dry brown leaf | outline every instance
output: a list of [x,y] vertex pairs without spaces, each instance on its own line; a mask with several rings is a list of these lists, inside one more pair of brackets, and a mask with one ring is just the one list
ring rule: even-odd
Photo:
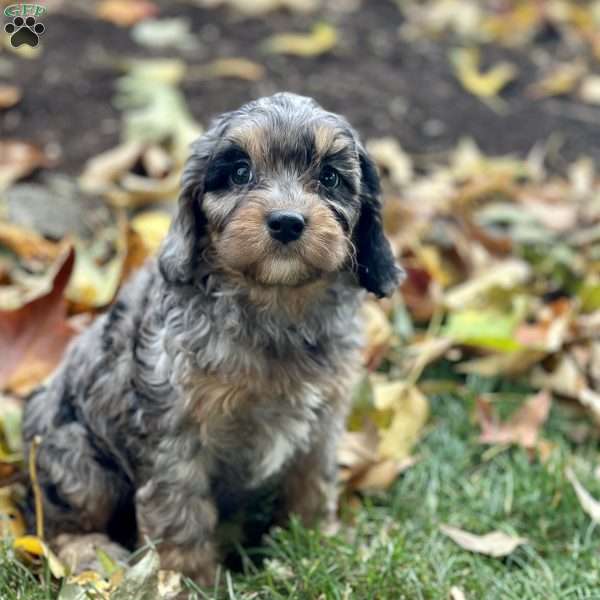
[[20,257],[27,260],[38,259],[44,261],[54,261],[58,256],[61,251],[60,245],[47,240],[33,231],[19,226],[9,222],[0,220],[0,244],[8,248]]
[[0,110],[10,108],[15,105],[19,102],[22,96],[21,89],[16,86],[12,85],[6,85],[2,84],[0,87]]
[[478,535],[447,525],[441,525],[440,530],[462,548],[469,551],[494,557],[504,557],[510,554],[519,546],[527,542],[526,538],[509,535],[499,531],[495,531],[484,535]]
[[29,174],[39,167],[46,166],[48,162],[44,153],[35,145],[20,141],[14,140],[0,140],[0,191],[6,188],[19,179]]
[[573,470],[569,467],[567,467],[564,474],[573,487],[582,508],[591,518],[595,523],[600,523],[600,502],[594,499],[578,480]]
[[157,5],[147,0],[104,0],[97,5],[95,10],[97,17],[119,26],[128,27],[133,25],[145,19],[156,16],[159,10]]
[[364,431],[356,432],[345,432],[338,449],[338,462],[340,466],[340,479],[347,491],[367,491],[386,490],[395,481],[398,475],[414,465],[417,460],[413,457],[408,457],[400,461],[392,459],[380,458],[378,453],[379,435],[375,427],[371,425],[366,427]]
[[288,54],[306,57],[321,55],[333,49],[337,43],[338,37],[337,31],[332,27],[325,23],[317,23],[313,28],[310,34],[305,34],[285,33],[274,35],[265,42],[264,46],[267,51],[273,53]]
[[74,264],[74,252],[71,248],[58,262],[59,266],[50,291],[28,303],[21,308],[12,311],[0,310],[0,354],[3,358],[0,368],[0,389],[7,389],[19,394],[25,394],[38,385],[53,370],[60,360],[67,344],[76,332],[74,328],[66,319],[66,302],[64,298],[64,292],[70,278]]
[[542,391],[531,397],[504,423],[499,423],[493,412],[492,405],[481,397],[477,399],[477,418],[482,430],[478,441],[485,444],[516,444],[528,449],[536,446],[540,429],[545,422],[549,414],[551,403],[551,396],[547,391]]
[[119,145],[94,157],[87,162],[79,181],[82,189],[92,192],[102,192],[108,188],[132,168],[139,159],[144,150],[144,146],[140,141],[130,140]]

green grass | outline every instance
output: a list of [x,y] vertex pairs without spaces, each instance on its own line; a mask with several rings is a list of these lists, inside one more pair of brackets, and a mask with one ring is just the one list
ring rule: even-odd
[[[598,458],[596,439],[574,446],[567,435],[584,417],[573,407],[555,405],[542,435],[557,445],[544,465],[521,448],[491,450],[477,443],[478,428],[472,419],[476,393],[494,391],[504,414],[521,402],[523,397],[488,380],[472,379],[461,393],[432,397],[432,421],[417,452],[421,460],[401,477],[391,491],[364,498],[361,508],[345,508],[346,527],[339,536],[329,539],[295,524],[287,531],[276,531],[261,552],[268,558],[262,568],[248,566],[247,573],[224,577],[220,597],[246,599],[448,599],[452,585],[460,587],[469,599],[600,599],[600,530],[582,510],[564,474],[565,465],[572,464],[588,491],[600,498],[600,483],[591,472]],[[503,560],[467,553],[439,532],[439,526],[444,522],[480,534],[496,529],[526,537],[530,541]],[[24,570],[0,552],[0,599],[39,600],[53,597]]]

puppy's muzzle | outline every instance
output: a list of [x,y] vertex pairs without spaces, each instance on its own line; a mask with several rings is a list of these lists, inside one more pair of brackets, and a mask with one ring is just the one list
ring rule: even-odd
[[266,220],[267,227],[272,238],[284,244],[297,240],[301,237],[306,225],[306,218],[300,213],[295,211],[281,210],[270,212]]

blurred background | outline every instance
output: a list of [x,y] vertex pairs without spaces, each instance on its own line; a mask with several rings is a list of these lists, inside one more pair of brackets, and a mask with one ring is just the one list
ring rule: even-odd
[[[22,471],[18,424],[23,398],[54,370],[69,340],[109,306],[128,275],[156,251],[169,225],[188,145],[216,115],[258,97],[286,90],[313,97],[327,109],[344,114],[360,133],[382,174],[385,227],[408,279],[394,299],[364,304],[367,335],[362,382],[356,392],[347,438],[340,455],[347,510],[368,527],[389,533],[386,518],[407,519],[391,544],[407,569],[393,573],[381,557],[392,538],[366,534],[372,551],[360,565],[325,544],[320,549],[293,538],[308,565],[291,562],[295,575],[304,573],[304,597],[325,597],[328,581],[307,575],[312,560],[335,566],[363,597],[395,597],[393,589],[413,590],[405,597],[460,598],[463,589],[480,597],[550,598],[585,597],[598,585],[597,532],[588,528],[587,511],[595,522],[600,511],[569,467],[573,465],[588,487],[600,493],[596,467],[600,394],[600,184],[600,1],[522,0],[41,0],[35,4],[0,0],[3,10],[0,61],[0,480],[12,484]],[[459,576],[452,567],[456,549],[437,529],[441,519],[481,534],[500,528],[509,536],[508,545],[487,547],[483,555],[508,556],[530,537],[532,546],[504,564],[466,557]],[[285,590],[289,569],[283,549],[273,576]],[[443,533],[468,552],[473,543],[448,527]],[[370,568],[385,570],[387,592],[369,576]],[[258,577],[247,589],[249,594],[268,585]],[[362,498],[376,497],[364,514]],[[35,14],[36,24],[14,20]],[[563,578],[545,577],[556,567]],[[553,516],[543,513],[552,502]]]

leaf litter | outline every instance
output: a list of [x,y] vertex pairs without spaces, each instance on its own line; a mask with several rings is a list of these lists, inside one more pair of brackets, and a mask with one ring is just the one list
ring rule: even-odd
[[[429,417],[429,367],[445,362],[454,372],[505,378],[525,377],[534,389],[505,421],[500,419],[490,397],[480,396],[475,407],[482,445],[516,446],[545,453],[544,425],[553,402],[574,399],[600,423],[600,294],[600,182],[591,159],[583,157],[557,173],[547,166],[545,146],[534,147],[529,156],[487,156],[468,138],[443,155],[419,158],[406,151],[397,138],[367,139],[367,147],[381,170],[385,197],[384,222],[393,247],[408,276],[400,294],[390,300],[365,302],[364,376],[355,394],[347,432],[339,451],[341,482],[348,495],[384,491],[419,459],[418,442],[427,432]],[[111,218],[91,234],[49,231],[44,224],[14,219],[6,200],[19,191],[33,197],[36,184],[18,182],[37,170],[51,165],[41,148],[18,140],[0,141],[0,240],[0,351],[5,358],[0,373],[0,485],[22,470],[22,455],[17,443],[22,397],[51,374],[71,336],[109,306],[126,277],[147,258],[156,253],[168,227],[189,142],[203,130],[189,110],[181,88],[185,80],[234,78],[260,82],[266,67],[245,58],[225,57],[191,68],[181,59],[151,59],[125,62],[114,102],[122,117],[122,138],[118,146],[90,159],[73,188],[83,204],[95,195],[108,207]],[[486,49],[490,43],[511,49],[528,43],[550,23],[564,35],[577,35],[594,55],[600,57],[600,39],[591,24],[599,21],[589,8],[558,0],[547,10],[525,9],[522,2],[435,0],[427,3],[403,0],[404,21],[401,37],[455,35],[448,57],[460,86],[497,109],[509,85],[520,80],[521,73],[502,57],[489,62]],[[25,535],[11,488],[0,488],[0,523],[32,566],[46,559],[56,577],[65,579],[61,599],[84,598],[91,588],[100,597],[132,597],[135,592],[162,599],[177,594],[181,584],[177,574],[162,573],[152,549],[133,568],[63,577],[62,564],[41,539]],[[97,5],[98,16],[128,29],[140,45],[177,48],[184,54],[194,46],[186,22],[158,20],[157,6],[148,1],[106,2]],[[591,104],[598,102],[598,83],[587,54],[575,61],[544,60],[528,93],[533,102],[547,96],[578,97]],[[332,25],[318,22],[304,33],[285,33],[265,41],[264,51],[310,58],[335,51],[341,34]],[[507,556],[527,540],[498,531],[479,535],[442,524],[441,531],[464,549],[497,557]],[[194,0],[202,6],[221,4],[250,16],[284,8],[312,13],[321,3],[302,0],[264,0],[254,3],[231,0]],[[594,521],[599,518],[598,503],[569,469],[566,474],[583,509]],[[19,100],[20,90],[5,89],[1,102],[8,106]],[[462,591],[453,587],[452,596],[460,599]]]

